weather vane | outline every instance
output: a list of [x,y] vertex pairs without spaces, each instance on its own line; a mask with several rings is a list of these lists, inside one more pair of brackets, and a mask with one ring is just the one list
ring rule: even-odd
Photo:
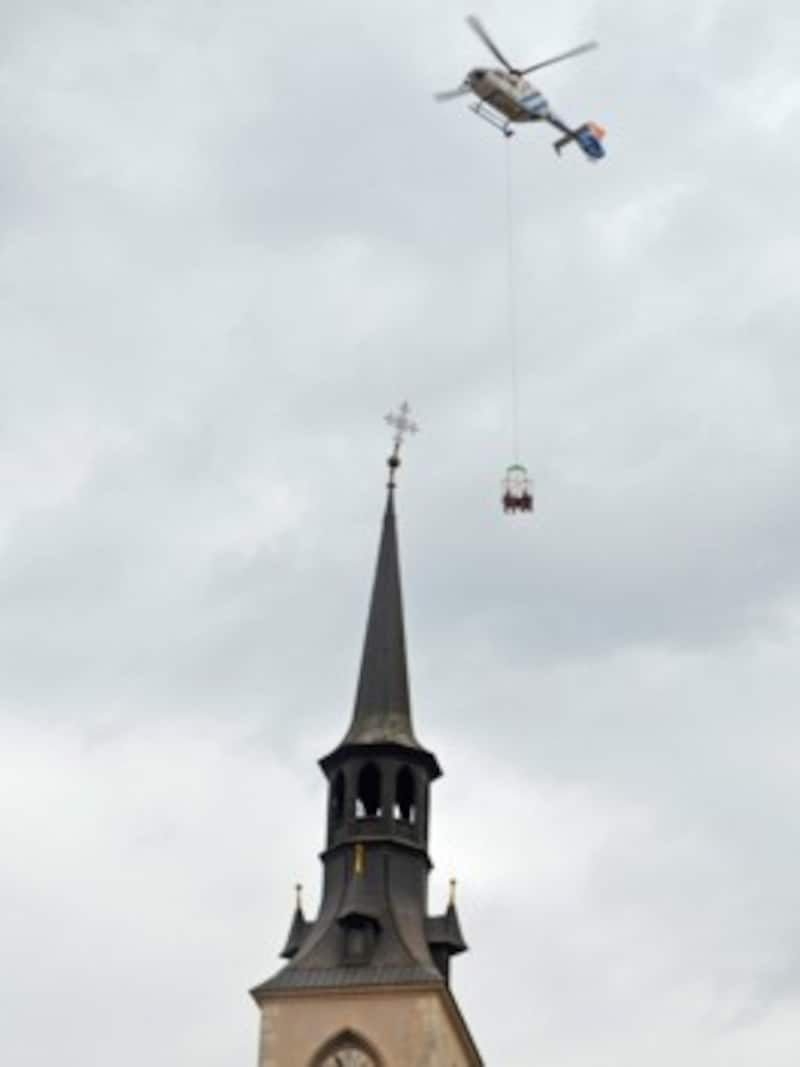
[[406,436],[418,432],[419,428],[418,424],[409,417],[411,408],[405,400],[400,406],[398,413],[390,413],[385,416],[385,420],[395,431],[393,439],[393,450],[387,462],[390,470],[388,489],[395,489],[395,473],[400,464],[399,452]]

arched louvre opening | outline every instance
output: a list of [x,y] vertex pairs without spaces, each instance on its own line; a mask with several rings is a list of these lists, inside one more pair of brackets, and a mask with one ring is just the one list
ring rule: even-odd
[[382,786],[380,771],[374,763],[369,762],[361,770],[358,777],[356,804],[356,814],[357,818],[376,817],[382,816],[381,791]]
[[339,824],[342,820],[344,816],[345,800],[345,781],[343,772],[339,771],[335,777],[331,792],[331,813],[334,824]]
[[394,819],[404,821],[414,825],[417,820],[416,786],[413,774],[409,767],[405,766],[397,774],[394,810]]

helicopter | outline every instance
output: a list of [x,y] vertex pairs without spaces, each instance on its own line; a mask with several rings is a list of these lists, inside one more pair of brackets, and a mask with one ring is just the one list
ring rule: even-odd
[[435,100],[446,101],[471,93],[478,97],[480,101],[470,104],[470,110],[508,137],[514,136],[510,123],[520,123],[546,121],[563,134],[553,145],[558,155],[569,144],[576,143],[590,160],[597,161],[606,155],[602,142],[606,131],[595,122],[587,122],[574,129],[553,112],[543,94],[527,81],[525,76],[544,67],[584,53],[597,47],[597,43],[592,41],[523,69],[513,67],[497,46],[479,19],[471,14],[465,21],[502,65],[504,69],[473,68],[458,88],[435,94]]

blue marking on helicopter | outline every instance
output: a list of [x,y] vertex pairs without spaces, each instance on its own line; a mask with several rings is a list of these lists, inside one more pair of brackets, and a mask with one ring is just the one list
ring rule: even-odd
[[538,91],[520,99],[520,104],[525,110],[532,114],[541,114],[547,112],[547,103],[543,95]]

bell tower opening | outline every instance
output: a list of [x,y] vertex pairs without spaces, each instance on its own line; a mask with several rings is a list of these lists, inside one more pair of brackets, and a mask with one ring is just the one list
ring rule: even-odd
[[331,792],[331,812],[332,820],[334,825],[339,825],[342,821],[344,817],[345,803],[345,783],[343,771],[339,771],[335,777]]
[[381,773],[375,763],[369,762],[362,767],[358,775],[356,801],[356,817],[360,819],[381,817],[383,813],[381,792],[382,786]]
[[417,822],[416,788],[413,774],[408,766],[403,766],[397,776],[394,808],[393,813],[395,821],[404,821],[412,825]]

